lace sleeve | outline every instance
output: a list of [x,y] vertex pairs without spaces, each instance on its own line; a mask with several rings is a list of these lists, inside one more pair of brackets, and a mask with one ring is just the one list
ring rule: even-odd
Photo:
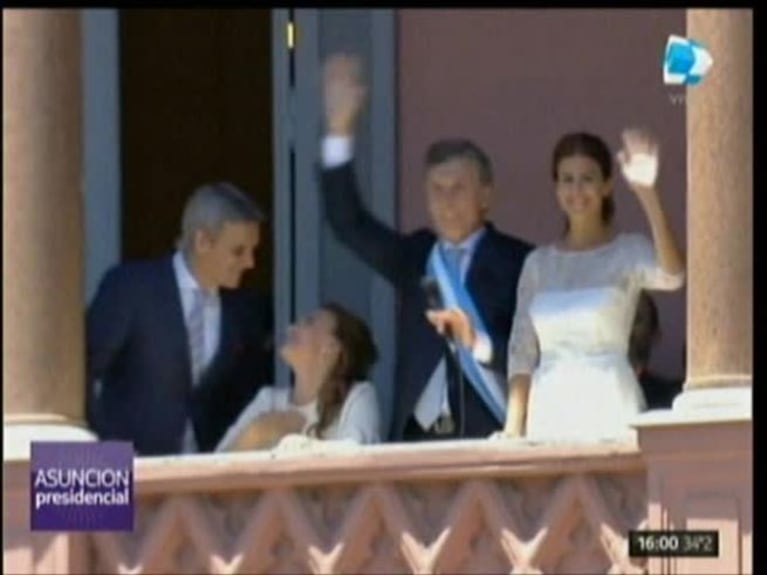
[[517,374],[531,374],[538,361],[538,344],[530,314],[530,306],[537,287],[537,249],[529,254],[523,266],[517,291],[517,303],[511,331],[508,349],[508,379]]
[[648,238],[641,234],[633,234],[628,237],[630,254],[629,260],[634,266],[635,277],[640,289],[672,291],[680,288],[684,283],[685,275],[683,271],[677,274],[669,274],[662,269],[657,259],[654,247]]

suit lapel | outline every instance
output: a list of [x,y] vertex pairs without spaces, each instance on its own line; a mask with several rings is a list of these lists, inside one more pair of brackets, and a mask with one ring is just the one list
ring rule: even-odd
[[232,359],[233,353],[237,338],[237,334],[235,329],[236,323],[234,316],[235,310],[233,307],[232,302],[224,291],[219,291],[221,315],[220,322],[220,333],[218,346],[214,355],[208,367],[205,371],[199,386],[200,388],[212,386],[220,379],[220,374],[225,371]]
[[164,272],[162,276],[163,280],[160,288],[162,293],[160,301],[164,302],[160,307],[159,312],[162,318],[161,325],[164,325],[167,331],[168,343],[172,342],[174,352],[173,357],[184,364],[184,373],[188,375],[184,384],[191,388],[191,361],[188,342],[188,337],[180,292],[173,265],[173,257],[169,257],[163,262]]
[[[188,335],[180,291],[171,256],[165,261],[162,287],[163,295],[161,300],[170,304],[162,306],[163,322],[168,328],[170,341],[176,342],[174,346],[179,361],[183,361],[188,375],[188,385],[192,384],[190,352],[189,348]],[[233,327],[237,324],[233,319],[234,312],[231,301],[224,292],[219,292],[221,308],[220,330],[219,343],[216,351],[207,368],[204,372],[199,387],[207,383],[211,380],[215,381],[215,374],[225,367],[227,362],[231,355],[227,351],[232,349],[236,338]]]
[[491,264],[496,259],[492,256],[495,248],[495,236],[497,232],[491,223],[486,223],[486,233],[479,241],[466,276],[466,282],[467,288],[472,295],[477,294],[483,285],[483,280],[485,280]]
[[479,313],[487,325],[492,313],[488,305],[497,299],[494,295],[500,286],[497,274],[498,258],[496,254],[496,242],[497,232],[492,224],[488,223],[486,232],[478,244],[466,277],[466,287],[473,299]]

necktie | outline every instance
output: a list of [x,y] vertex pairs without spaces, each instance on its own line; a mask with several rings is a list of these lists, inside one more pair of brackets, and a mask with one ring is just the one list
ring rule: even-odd
[[205,352],[205,328],[204,315],[206,300],[205,293],[200,289],[195,289],[188,325],[188,332],[192,379],[193,385],[199,384],[200,376],[204,368]]
[[[199,383],[204,366],[205,356],[205,326],[204,315],[206,300],[205,292],[200,288],[194,289],[191,308],[187,326],[192,380],[192,385],[195,386]],[[198,449],[194,427],[193,403],[190,403],[190,417],[185,428],[182,444],[182,452],[189,453],[196,453]]]
[[461,265],[465,249],[458,247],[448,247],[445,251],[445,257],[448,269],[448,270],[459,283],[462,283]]

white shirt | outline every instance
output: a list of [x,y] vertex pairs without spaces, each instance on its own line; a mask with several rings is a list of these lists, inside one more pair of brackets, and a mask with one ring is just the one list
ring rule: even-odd
[[[447,391],[447,382],[446,363],[444,358],[437,366],[416,405],[414,415],[421,426],[426,430],[431,427],[441,414],[450,415]],[[330,135],[324,137],[322,143],[322,163],[325,168],[333,168],[341,165],[351,160],[353,153],[353,138],[344,136]],[[458,246],[442,241],[445,247],[459,247],[465,249],[460,266],[462,279],[464,283],[471,265],[476,248],[485,231],[484,227],[471,235]],[[478,333],[471,353],[479,362],[490,363],[492,359],[492,343],[486,335]]]
[[[221,320],[221,309],[220,298],[217,290],[212,291],[208,290],[204,312],[204,348],[203,365],[207,367],[215,355],[219,345]],[[173,265],[181,300],[185,323],[188,331],[194,300],[194,291],[203,289],[189,269],[180,250],[173,256]]]
[[[221,321],[221,306],[218,291],[209,291],[203,313],[204,331],[204,341],[203,370],[210,364],[219,346]],[[173,266],[181,301],[185,324],[188,332],[194,300],[195,290],[203,289],[189,269],[182,253],[178,250],[173,258]],[[194,436],[191,419],[188,419],[183,439],[182,449],[183,453],[193,453],[199,451]],[[200,382],[193,381],[193,386]]]
[[[447,362],[443,358],[437,365],[415,407],[414,416],[423,429],[429,429],[441,415],[450,415],[450,408],[448,398]],[[441,242],[444,249],[463,249],[460,265],[461,280],[464,284],[477,246],[486,230],[484,228],[475,232],[458,245],[452,244],[446,241]],[[492,355],[492,345],[484,334],[477,333],[473,354],[478,361],[482,361]]]
[[[355,384],[351,389],[339,414],[323,433],[321,438],[331,440],[350,440],[363,444],[379,443],[381,438],[379,405],[375,388],[371,383],[366,381]],[[298,406],[293,404],[290,397],[291,389],[268,386],[262,388],[233,425],[229,428],[216,448],[217,452],[226,451],[246,428],[263,414],[274,411],[297,410],[305,416],[306,422],[302,432],[307,433],[308,429],[318,421],[319,417],[316,400],[306,405]]]

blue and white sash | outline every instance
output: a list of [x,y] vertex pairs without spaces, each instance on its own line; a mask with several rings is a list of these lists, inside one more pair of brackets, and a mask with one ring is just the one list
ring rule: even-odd
[[[450,271],[444,254],[439,242],[435,242],[427,261],[427,274],[437,281],[445,307],[458,307],[468,315],[477,334],[482,334],[488,341],[492,341],[489,336],[485,325],[472,298],[460,278]],[[497,375],[479,363],[471,351],[464,346],[456,342],[462,369],[474,389],[487,407],[501,424],[505,423],[506,417],[506,400]]]

